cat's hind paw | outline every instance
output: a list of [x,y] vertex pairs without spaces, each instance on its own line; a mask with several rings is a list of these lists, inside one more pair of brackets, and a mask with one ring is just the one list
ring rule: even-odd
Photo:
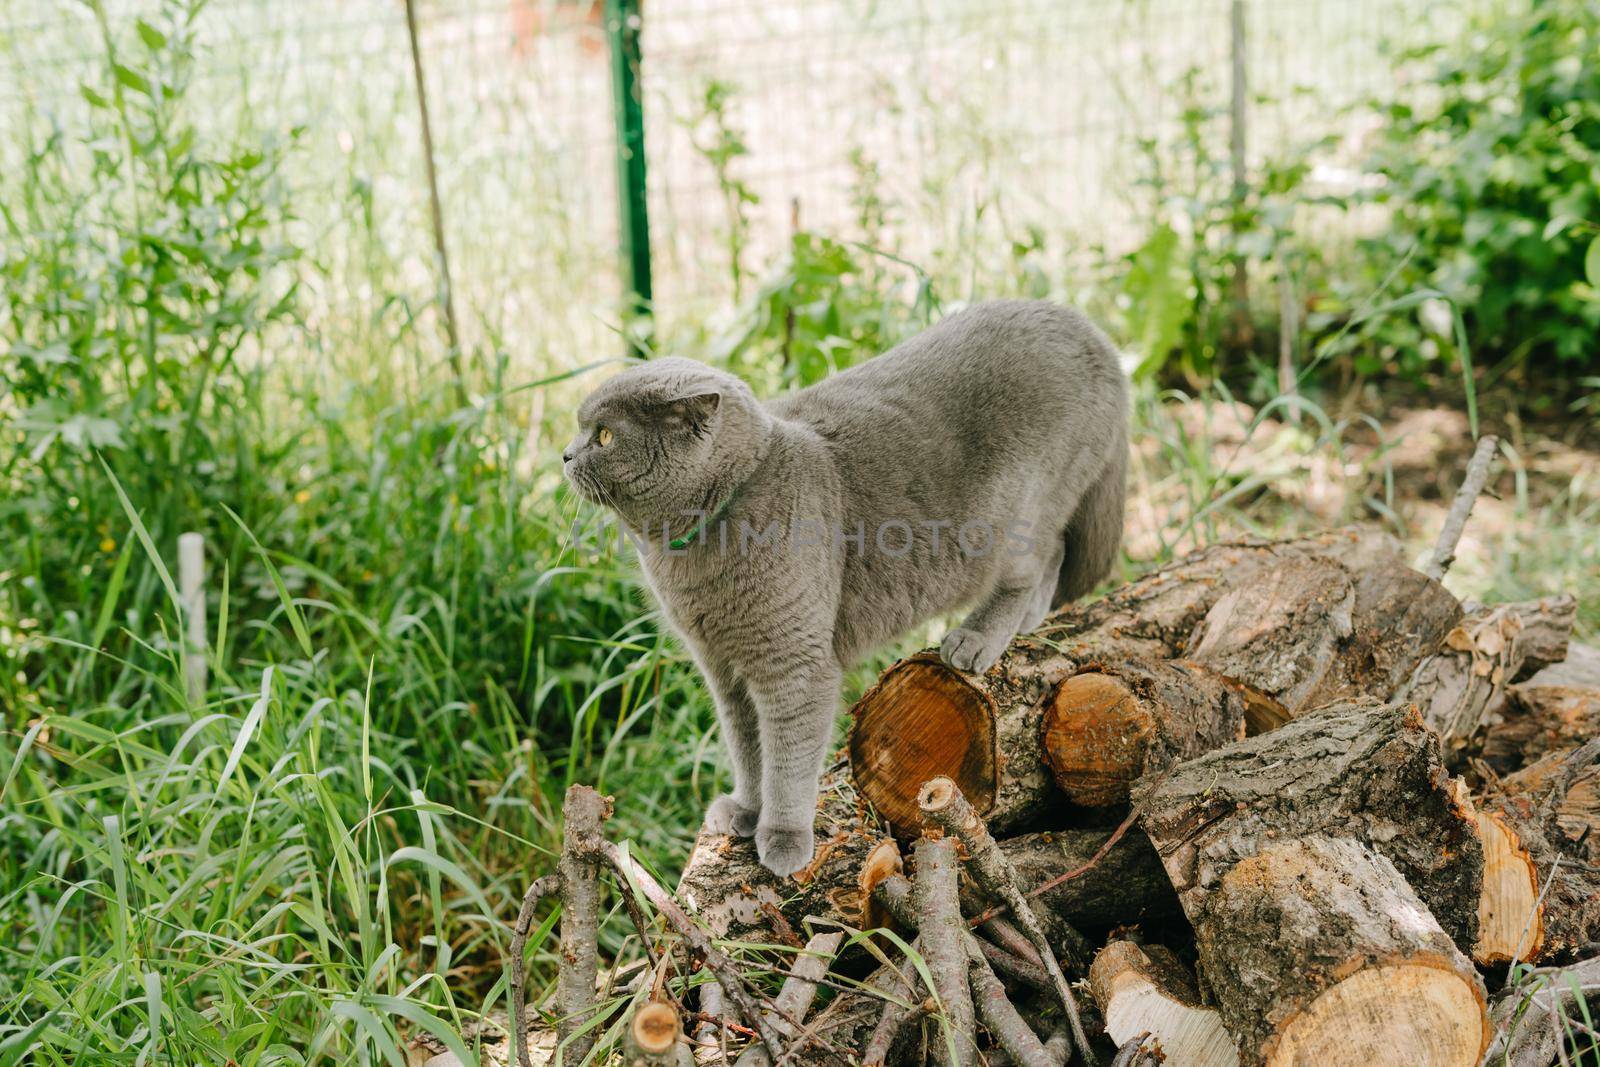
[[708,808],[703,825],[707,832],[715,834],[734,834],[741,837],[748,837],[755,833],[759,817],[759,810],[742,804],[730,795],[725,794],[716,798]]
[[996,663],[1009,642],[1010,635],[994,636],[966,628],[957,628],[950,631],[943,640],[940,647],[940,657],[949,666],[958,670],[982,674]]
[[758,854],[761,864],[775,874],[785,878],[805,868],[812,860],[814,849],[814,838],[810,828],[792,830],[762,826],[757,828],[755,836]]

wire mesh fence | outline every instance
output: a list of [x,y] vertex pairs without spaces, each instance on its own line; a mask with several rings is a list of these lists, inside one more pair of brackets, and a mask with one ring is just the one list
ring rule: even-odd
[[[728,304],[780,251],[794,226],[879,241],[910,262],[975,263],[1029,241],[1049,271],[1064,272],[1085,248],[1120,248],[1139,232],[1141,202],[1130,193],[1149,145],[1173,138],[1196,108],[1227,110],[1233,86],[1232,0],[649,0],[643,11],[642,91],[657,315],[672,324]],[[421,0],[419,18],[448,240],[466,342],[561,367],[613,350],[620,303],[614,111],[605,12],[589,0]],[[404,10],[401,0],[216,0],[201,11],[192,91],[205,121],[223,133],[243,123],[300,138],[291,170],[302,242],[311,250],[314,319],[349,330],[428,305],[435,275]],[[1360,136],[1346,105],[1394,92],[1407,74],[1392,46],[1440,37],[1489,0],[1423,6],[1406,0],[1244,0],[1243,40],[1249,163],[1322,135]],[[138,19],[181,6],[156,0],[107,1],[104,33],[90,6],[13,4],[0,24],[0,162],[13,163],[86,105],[79,86],[94,79]]]

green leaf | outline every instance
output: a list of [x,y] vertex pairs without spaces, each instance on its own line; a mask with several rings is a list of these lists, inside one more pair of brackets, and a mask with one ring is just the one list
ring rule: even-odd
[[87,84],[79,86],[80,93],[91,106],[99,108],[107,108],[112,104],[108,99]]
[[150,96],[150,87],[147,79],[136,71],[120,63],[112,63],[113,73],[118,83],[126,88]]
[[167,43],[167,36],[142,18],[137,20],[136,25],[137,33],[148,48],[152,51],[157,51],[165,47]]
[[1585,258],[1585,273],[1590,284],[1600,290],[1600,236],[1596,236],[1591,242]]

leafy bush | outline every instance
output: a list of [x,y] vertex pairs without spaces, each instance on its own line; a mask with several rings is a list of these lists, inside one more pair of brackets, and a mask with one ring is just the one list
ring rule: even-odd
[[[1362,247],[1373,278],[1399,269],[1394,284],[1400,289],[1435,289],[1461,309],[1475,346],[1490,356],[1550,368],[1600,365],[1595,336],[1600,327],[1600,10],[1588,0],[1532,0],[1524,6],[1479,19],[1461,40],[1410,51],[1406,58],[1431,67],[1406,102],[1387,105],[1371,166],[1386,182],[1376,198],[1391,210],[1392,224]],[[1374,326],[1398,353],[1402,371],[1417,372],[1431,332],[1420,318],[1389,318]]]
[[[80,84],[82,119],[63,126],[55,116],[34,115],[24,167],[7,177],[0,274],[0,411],[13,418],[21,434],[0,444],[0,465],[16,490],[0,509],[8,542],[50,581],[102,561],[115,544],[106,531],[122,522],[119,505],[99,467],[102,456],[153,527],[171,531],[203,514],[219,515],[225,495],[255,474],[249,450],[234,447],[233,431],[253,432],[262,340],[271,326],[293,315],[295,283],[287,268],[296,255],[282,237],[291,209],[279,166],[293,139],[235,131],[227,138],[201,133],[195,120],[200,103],[190,91],[198,4],[170,0],[126,33],[114,33],[103,11],[95,8],[107,59],[96,76]],[[76,536],[40,536],[52,518],[77,515]]]
[[[1208,102],[1218,95],[1193,68],[1179,80],[1180,113],[1177,135],[1170,139],[1146,139],[1140,143],[1142,168],[1136,184],[1142,214],[1153,221],[1135,249],[1113,261],[1113,333],[1131,343],[1141,358],[1135,374],[1199,385],[1221,374],[1267,382],[1270,376],[1253,355],[1277,334],[1277,287],[1282,279],[1299,279],[1322,266],[1318,245],[1299,236],[1303,208],[1323,201],[1305,186],[1316,146],[1258,163],[1246,188],[1236,189],[1228,151],[1229,111]],[[1251,281],[1243,294],[1234,279],[1242,266]]]

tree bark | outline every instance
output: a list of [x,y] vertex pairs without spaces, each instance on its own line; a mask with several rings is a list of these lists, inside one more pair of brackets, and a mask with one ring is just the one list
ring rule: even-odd
[[1045,705],[1040,746],[1055,783],[1070,801],[1090,808],[1126,803],[1132,783],[1140,776],[1244,737],[1246,704],[1242,688],[1207,667],[1185,662],[1124,660],[1089,664],[1061,682]]
[[[1099,861],[1078,876],[1031,898],[1039,909],[1059,916],[1076,927],[1102,929],[1124,924],[1163,921],[1181,913],[1178,902],[1159,857],[1144,835],[1135,830],[1116,843]],[[1016,873],[1025,893],[1032,894],[1040,886],[1066,872],[1079,869],[1089,862],[1107,838],[1107,830],[1067,830],[1021,835],[1000,841],[1000,848]]]
[[1511,686],[1500,716],[1485,729],[1482,750],[1482,760],[1499,774],[1506,774],[1533,763],[1549,753],[1578,745],[1600,734],[1600,651],[1586,645],[1570,645],[1567,660],[1547,666],[1522,682]]
[[1092,660],[1166,659],[1181,654],[1218,598],[1289,562],[1309,557],[1325,558],[1356,571],[1399,558],[1394,539],[1371,528],[1351,527],[1308,538],[1278,542],[1256,540],[1213,545],[1156,571],[1093,602],[1071,607],[1052,616],[1033,634],[1015,640],[996,666],[982,676],[952,670],[929,650],[892,665],[854,707],[849,752],[853,776],[861,793],[901,836],[914,833],[920,824],[915,798],[923,782],[940,775],[951,777],[996,834],[1023,827],[1061,799],[1038,748],[1043,707],[1058,683]]
[[694,1059],[683,1037],[681,1021],[676,1009],[668,1003],[653,1001],[641,1005],[633,1014],[627,1031],[623,1060],[625,1067],[689,1067]]
[[1195,1067],[1238,1067],[1239,1054],[1216,1009],[1204,1004],[1192,976],[1170,951],[1159,945],[1143,947],[1129,940],[1113,941],[1098,953],[1090,971],[1090,988],[1105,1020],[1106,1034],[1120,1046],[1145,1034],[1154,1039],[1169,1063]]
[[1600,937],[1600,741],[1599,737],[1580,748],[1550,755],[1526,770],[1491,787],[1477,804],[1486,847],[1487,869],[1480,935],[1474,945],[1474,956],[1482,963],[1556,961],[1571,958]]
[[919,918],[919,940],[945,1024],[934,1044],[934,1063],[963,1067],[975,1067],[977,1060],[975,1016],[967,971],[967,930],[960,911],[958,893],[959,870],[954,839],[921,837],[915,845],[914,905]]
[[1393,559],[1354,571],[1332,558],[1311,556],[1287,561],[1251,582],[1230,590],[1211,607],[1187,656],[1246,687],[1250,733],[1267,732],[1317,706],[1362,695],[1388,698],[1422,660],[1437,650],[1460,618],[1460,604],[1441,584]]
[[1140,822],[1161,858],[1186,913],[1193,923],[1217,875],[1274,841],[1319,834],[1337,834],[1365,841],[1396,865],[1448,932],[1461,944],[1473,944],[1482,887],[1483,856],[1473,811],[1457,792],[1443,766],[1437,740],[1413,707],[1353,702],[1330,706],[1303,716],[1273,732],[1237,742],[1181,764],[1135,788],[1133,800],[1144,807]]
[[1413,701],[1422,709],[1425,720],[1439,733],[1449,754],[1467,747],[1503,699],[1508,685],[1563,657],[1575,615],[1575,601],[1568,595],[1534,601],[1497,605],[1475,609],[1446,635],[1443,647],[1416,667],[1409,680],[1399,688],[1396,698]]
[[596,1029],[580,1032],[594,1003],[598,965],[598,939],[599,902],[597,846],[603,822],[612,814],[611,800],[586,785],[572,785],[567,791],[563,808],[564,821],[563,846],[558,865],[561,882],[562,913],[560,923],[561,964],[558,971],[557,998],[561,1014],[557,1024],[560,1041],[573,1062],[581,1062],[595,1043]]
[[1193,916],[1200,961],[1224,1022],[1235,1036],[1243,1064],[1314,1064],[1320,1067],[1360,1067],[1393,1062],[1402,1049],[1405,1063],[1448,1067],[1476,1067],[1491,1035],[1483,988],[1472,966],[1429,913],[1394,865],[1359,841],[1315,836],[1274,842],[1225,869],[1206,868],[1193,890]]
[[903,869],[900,852],[895,840],[867,817],[846,774],[829,775],[822,783],[817,816],[814,823],[815,849],[813,863],[790,878],[779,878],[760,865],[753,839],[700,831],[679,883],[676,894],[718,937],[739,940],[787,940],[808,915],[864,930],[885,925],[885,915],[874,901],[872,891],[882,879]]

